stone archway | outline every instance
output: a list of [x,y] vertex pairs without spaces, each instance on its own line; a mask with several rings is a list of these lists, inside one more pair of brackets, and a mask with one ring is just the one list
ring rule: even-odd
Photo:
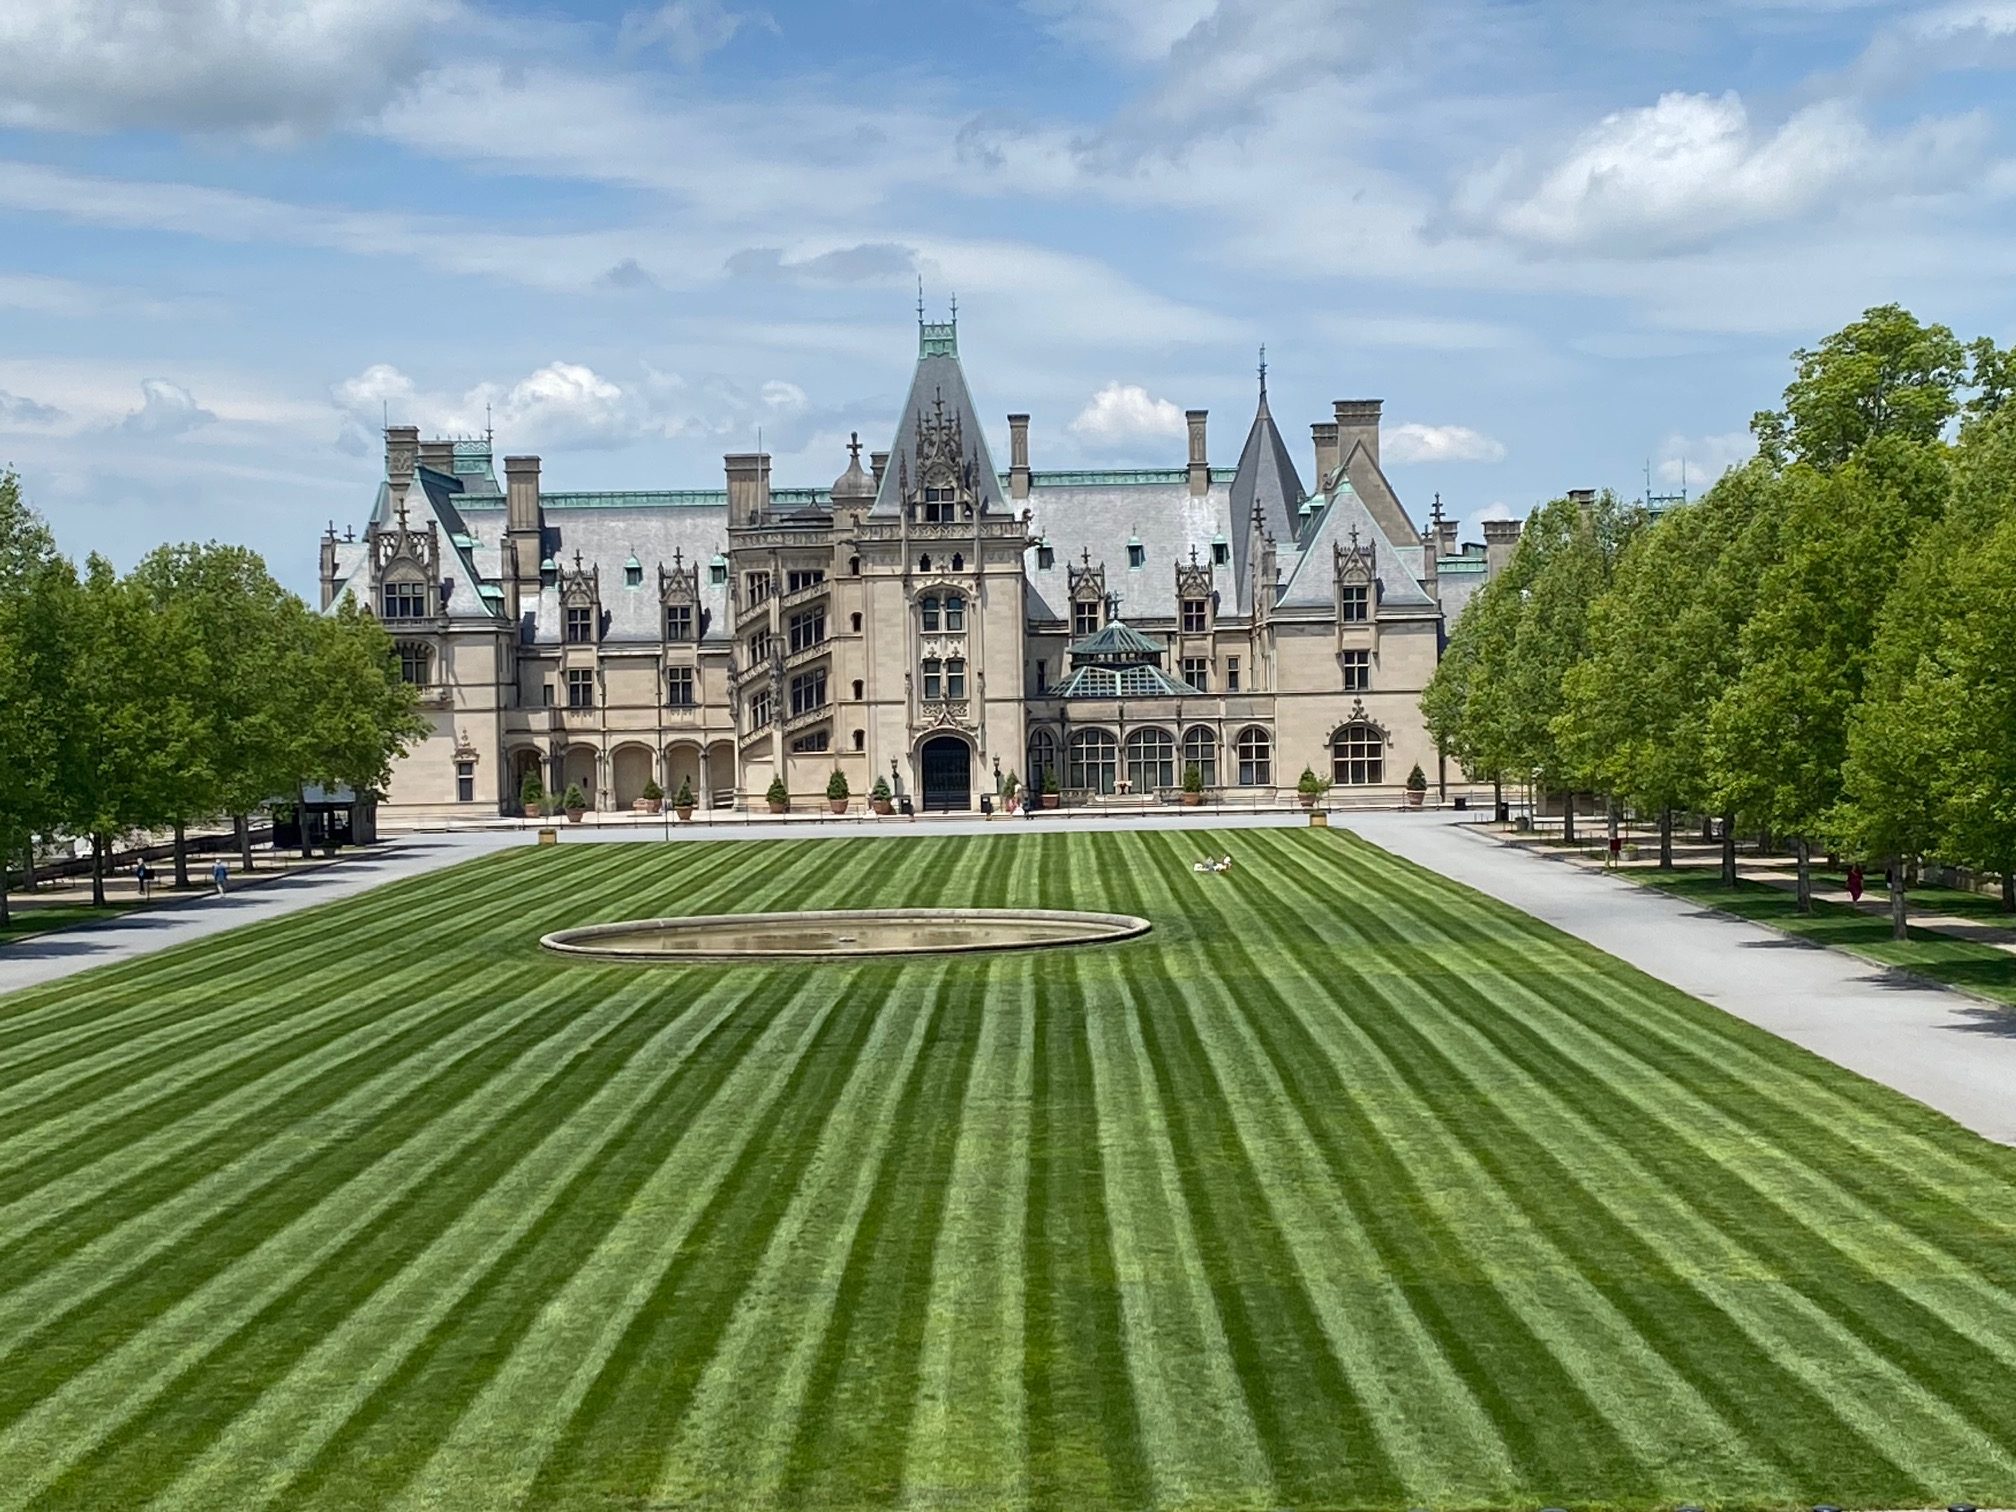
[[548,776],[545,753],[536,747],[520,746],[509,753],[510,784],[507,799],[516,808],[528,774],[537,777],[542,793],[546,787]]
[[973,750],[966,740],[956,736],[942,735],[925,740],[918,750],[922,807],[927,812],[967,812],[973,807]]
[[692,742],[678,742],[668,746],[665,753],[666,773],[663,784],[669,803],[677,797],[683,783],[689,787],[697,806],[707,806],[709,799],[703,788],[701,773],[701,746]]
[[651,749],[643,744],[630,743],[617,747],[611,755],[611,782],[614,808],[619,812],[629,810],[643,797],[643,789],[653,778],[654,759]]
[[706,753],[706,773],[709,792],[699,795],[706,806],[728,806],[733,804],[740,781],[734,743],[726,740],[710,743]]
[[589,808],[597,808],[599,790],[597,752],[592,746],[578,745],[567,749],[562,760],[561,779],[556,797],[563,796],[568,786],[578,786],[585,797]]

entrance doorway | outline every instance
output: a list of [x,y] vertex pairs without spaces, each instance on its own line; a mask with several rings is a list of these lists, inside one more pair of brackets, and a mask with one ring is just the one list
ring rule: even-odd
[[920,753],[923,805],[926,812],[970,811],[972,803],[971,780],[971,749],[965,741],[954,737],[940,736],[925,742]]

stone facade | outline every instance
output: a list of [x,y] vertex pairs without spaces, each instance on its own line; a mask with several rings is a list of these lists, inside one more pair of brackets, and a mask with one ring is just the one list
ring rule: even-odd
[[581,493],[546,491],[539,457],[505,456],[501,486],[489,441],[423,441],[412,426],[387,429],[385,477],[364,532],[322,541],[322,602],[353,593],[385,621],[436,731],[396,768],[382,818],[417,823],[511,812],[527,770],[552,793],[576,783],[597,809],[629,809],[653,779],[671,796],[685,783],[704,807],[756,803],[781,775],[796,805],[815,806],[838,769],[859,802],[879,776],[922,808],[973,808],[1011,772],[1036,788],[1049,776],[1069,801],[1170,801],[1193,764],[1208,787],[1266,802],[1290,794],[1305,765],[1336,780],[1340,797],[1395,795],[1416,762],[1434,781],[1439,763],[1417,704],[1455,612],[1504,556],[1504,542],[1460,547],[1437,507],[1424,540],[1378,466],[1379,402],[1343,400],[1313,431],[1316,485],[1306,490],[1268,408],[1265,386],[1236,467],[1209,464],[1206,413],[1190,411],[1185,465],[1164,470],[1041,472],[1029,466],[1027,415],[1009,416],[1010,469],[997,473],[962,371],[953,324],[921,324],[917,369],[890,447],[863,466],[857,437],[845,472],[828,488],[772,488],[767,454],[728,455],[723,490]]

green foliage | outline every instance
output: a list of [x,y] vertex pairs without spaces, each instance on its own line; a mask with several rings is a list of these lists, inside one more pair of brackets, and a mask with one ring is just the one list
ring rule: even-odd
[[645,800],[651,802],[662,802],[665,795],[661,786],[653,779],[648,779],[639,795]]
[[788,801],[788,791],[781,776],[774,776],[766,791],[766,801],[772,806],[785,805]]
[[588,805],[587,797],[578,783],[569,783],[560,801],[560,805],[563,811],[570,813],[585,811]]
[[830,774],[826,789],[826,795],[829,800],[845,800],[851,795],[847,778],[842,771],[836,769]]
[[1204,786],[1201,771],[1197,765],[1191,764],[1185,767],[1182,782],[1183,791],[1187,793],[1202,793]]
[[302,611],[295,618],[296,637],[292,664],[298,679],[293,685],[294,738],[286,753],[297,781],[324,785],[345,784],[360,793],[382,791],[388,783],[391,764],[431,731],[432,724],[418,712],[416,691],[399,678],[394,643],[375,617],[362,611],[347,592],[329,616]]
[[1424,794],[1429,784],[1425,773],[1419,763],[1414,763],[1405,782],[1405,786],[1408,790]]
[[690,783],[690,779],[683,778],[674,801],[675,808],[689,809],[695,806],[695,798]]
[[886,779],[878,776],[872,786],[870,796],[873,801],[880,803],[887,803],[892,798],[891,790]]
[[1003,780],[1002,792],[1004,796],[1013,796],[1019,789],[1020,785],[1018,775],[1012,770],[1006,774]]
[[57,553],[52,533],[23,499],[19,479],[10,471],[0,471],[0,920],[5,918],[5,867],[26,849],[30,834],[52,826],[58,806],[58,756],[69,672],[69,627],[78,590],[73,570]]
[[536,767],[527,769],[519,791],[520,806],[527,815],[536,815],[544,809],[546,794],[538,771]]
[[[1795,351],[1796,376],[1785,390],[1783,410],[1758,412],[1751,424],[1762,454],[1774,462],[1802,461],[1821,468],[1839,467],[1873,439],[1888,438],[1924,445],[1934,443],[1961,408],[1960,391],[1969,378],[1968,352],[1947,326],[1923,324],[1895,304],[1868,309],[1861,318],[1823,340],[1817,348]],[[1998,382],[2002,369],[1990,358],[1983,374]]]
[[1042,786],[1042,793],[1048,795],[1054,795],[1060,792],[1059,782],[1054,768],[1046,768],[1043,773]]
[[1330,790],[1333,785],[1331,780],[1319,777],[1311,767],[1305,766],[1297,781],[1297,793],[1309,797],[1319,796]]

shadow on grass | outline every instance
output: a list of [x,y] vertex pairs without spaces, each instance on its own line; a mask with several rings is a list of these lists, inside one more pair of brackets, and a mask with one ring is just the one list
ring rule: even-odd
[[[1912,928],[1908,941],[1892,940],[1887,912],[1858,910],[1816,899],[1811,915],[1801,915],[1790,891],[1759,882],[1744,881],[1734,890],[1723,887],[1715,869],[1678,867],[1673,873],[1627,872],[1629,879],[1693,904],[1781,930],[1789,937],[1783,942],[1754,942],[1753,948],[1827,947],[1849,952],[1888,969],[1872,980],[1878,985],[1906,988],[1928,980],[1968,990],[2016,1007],[2016,953],[1953,935]],[[1978,917],[1986,928],[2000,917],[1995,900],[1943,888],[1914,890],[1911,904],[1928,912]],[[1997,1026],[1981,1025],[1982,1032],[2016,1033],[2016,1022],[1996,1013]],[[1843,886],[1840,875],[1815,873],[1816,884]]]

